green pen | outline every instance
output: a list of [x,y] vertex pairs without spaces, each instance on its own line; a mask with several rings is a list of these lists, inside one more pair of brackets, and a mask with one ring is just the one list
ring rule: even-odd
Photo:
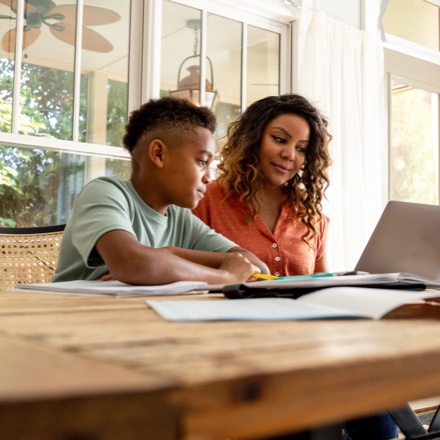
[[277,280],[286,280],[305,279],[309,279],[327,277],[339,276],[354,275],[364,275],[368,274],[368,272],[356,271],[347,271],[345,272],[340,272],[326,273],[324,272],[320,273],[316,273],[308,275],[286,276],[282,276],[275,279]]
[[277,280],[287,280],[306,279],[328,277],[337,276],[336,274],[332,273],[316,273],[308,275],[286,276],[282,276],[275,279]]

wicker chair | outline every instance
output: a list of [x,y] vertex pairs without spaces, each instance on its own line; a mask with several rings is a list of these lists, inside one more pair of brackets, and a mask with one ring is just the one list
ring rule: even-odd
[[17,284],[40,283],[45,283],[49,282],[54,273],[58,258],[60,244],[65,225],[56,225],[56,226],[21,228],[0,228],[0,288],[6,288],[13,287]]

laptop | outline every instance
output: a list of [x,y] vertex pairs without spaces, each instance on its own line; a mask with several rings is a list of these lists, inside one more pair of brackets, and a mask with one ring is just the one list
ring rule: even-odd
[[356,271],[363,271],[371,273],[382,273],[405,272],[440,281],[440,206],[396,201],[390,201],[386,206],[355,268]]
[[[222,293],[229,298],[238,298],[264,296],[280,296],[298,297],[304,294],[322,288],[338,286],[389,288],[423,290],[427,286],[440,289],[440,206],[394,201],[390,201],[385,208],[360,258],[353,271],[335,273],[331,276],[318,277],[317,275],[294,277],[285,277],[291,280],[259,281],[238,284],[201,286],[195,290],[208,290],[212,293]],[[334,277],[334,275],[345,275],[341,277]]]

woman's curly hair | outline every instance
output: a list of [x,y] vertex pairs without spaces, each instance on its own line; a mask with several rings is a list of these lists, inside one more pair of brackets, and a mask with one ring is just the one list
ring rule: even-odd
[[260,148],[264,131],[269,122],[280,115],[292,114],[305,118],[310,128],[310,136],[303,169],[281,188],[287,195],[292,211],[292,222],[300,219],[306,226],[307,230],[302,239],[307,243],[316,236],[316,225],[322,218],[322,202],[329,184],[328,169],[331,164],[328,145],[332,137],[327,130],[328,121],[305,97],[295,94],[287,94],[279,96],[270,96],[257,101],[250,105],[237,121],[230,124],[227,131],[227,141],[220,154],[220,163],[218,167],[218,181],[226,193],[226,198],[236,194],[247,206],[249,210],[248,222],[258,214],[258,202],[256,198],[257,193],[266,183],[265,177],[260,173]]

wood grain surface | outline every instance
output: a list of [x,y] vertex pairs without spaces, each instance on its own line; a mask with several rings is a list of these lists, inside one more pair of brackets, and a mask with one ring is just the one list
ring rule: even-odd
[[[65,295],[10,290],[0,292],[0,438],[11,440],[70,439],[192,439],[254,438],[331,423],[401,405],[407,401],[440,394],[440,320],[370,320],[286,322],[234,322],[178,323],[165,321],[145,304],[145,297],[127,298],[75,295]],[[189,295],[178,298],[207,301],[220,295]]]

